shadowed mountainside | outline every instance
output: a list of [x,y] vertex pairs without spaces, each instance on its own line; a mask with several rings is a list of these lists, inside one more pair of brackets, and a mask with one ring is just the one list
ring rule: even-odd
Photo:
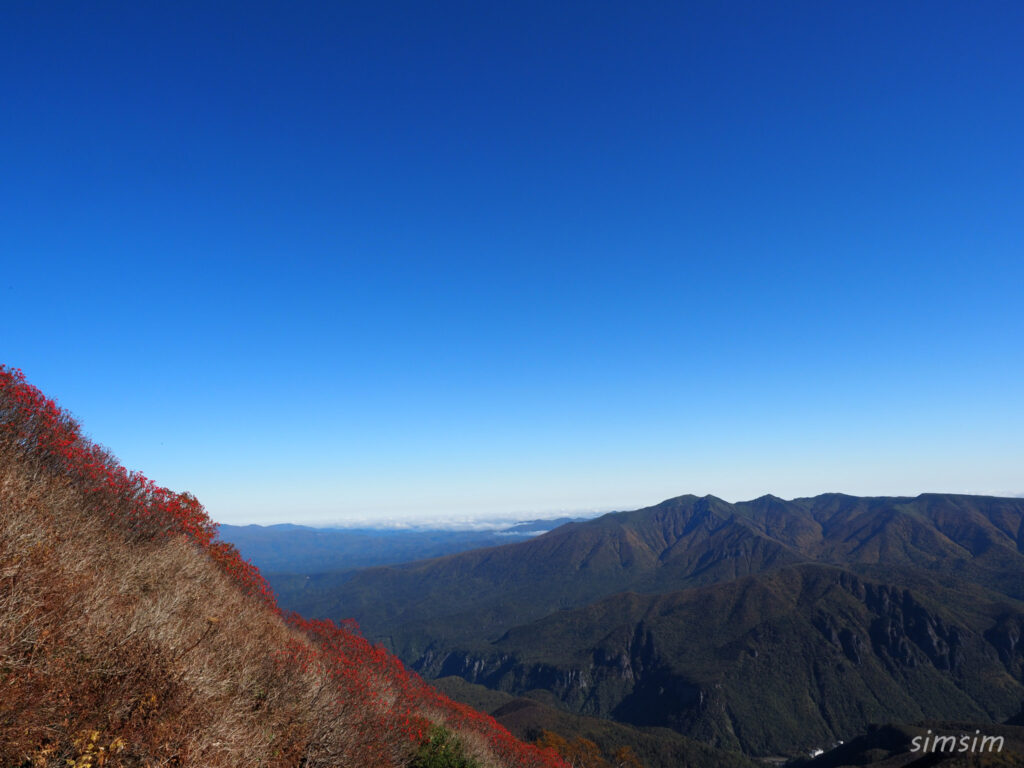
[[494,642],[469,649],[426,653],[417,666],[427,676],[455,675],[507,692],[547,689],[572,710],[642,726],[668,727],[712,744],[756,754],[799,754],[861,730],[867,723],[930,718],[970,718],[981,722],[1000,721],[1017,712],[1024,695],[1021,679],[1024,648],[1012,641],[1024,624],[1024,606],[999,599],[979,588],[958,592],[940,589],[928,594],[873,581],[831,566],[801,565],[715,585],[659,595],[622,593],[577,609],[556,612],[540,620],[511,629]]
[[585,738],[594,742],[605,755],[612,755],[620,747],[629,746],[647,768],[676,768],[682,765],[692,768],[753,768],[758,763],[738,753],[712,748],[689,739],[667,728],[650,727],[640,728],[619,723],[603,718],[583,716],[566,711],[549,691],[533,690],[519,697],[470,683],[459,677],[452,676],[433,680],[434,684],[448,695],[488,713],[520,739],[535,742],[546,730]]
[[682,496],[652,507],[564,526],[528,542],[351,574],[347,580],[328,574],[280,585],[283,598],[315,615],[351,615],[427,676],[454,675],[512,693],[544,688],[571,710],[644,726],[665,726],[708,742],[758,755],[800,754],[862,730],[871,722],[966,718],[994,723],[1015,713],[1024,697],[1020,636],[1024,626],[1023,500],[932,494],[911,498],[863,498],[829,494],[790,502],[770,496],[733,505],[713,497]]

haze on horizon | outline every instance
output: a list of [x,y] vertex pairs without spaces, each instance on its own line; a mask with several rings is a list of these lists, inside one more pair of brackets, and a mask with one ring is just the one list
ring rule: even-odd
[[1,358],[79,417],[93,438],[164,486],[194,492],[218,521],[233,523],[513,519],[641,507],[687,492],[738,501],[770,493],[787,499],[827,492],[913,496],[923,492],[1024,494],[1024,313],[1020,311],[1024,233],[1024,7],[1017,3],[705,2],[688,3],[342,4],[114,4],[77,8],[13,2],[0,9],[0,134]]

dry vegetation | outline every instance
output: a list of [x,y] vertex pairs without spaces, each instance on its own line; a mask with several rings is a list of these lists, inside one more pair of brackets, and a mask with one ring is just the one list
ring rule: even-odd
[[409,766],[422,757],[431,723],[442,723],[456,733],[475,766],[543,768],[566,765],[551,752],[520,744],[489,718],[440,696],[383,650],[367,643],[352,627],[282,616],[258,572],[215,536],[215,528],[194,498],[159,488],[140,475],[127,473],[110,455],[84,438],[73,420],[14,371],[0,367],[0,766],[308,766]]

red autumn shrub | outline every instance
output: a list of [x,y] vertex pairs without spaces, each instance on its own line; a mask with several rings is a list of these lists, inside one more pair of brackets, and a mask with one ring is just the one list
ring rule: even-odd
[[514,768],[565,768],[556,753],[519,742],[491,718],[438,693],[384,649],[366,641],[352,622],[307,621],[296,615],[283,616],[265,579],[232,545],[217,539],[217,527],[194,496],[161,488],[140,473],[127,471],[107,450],[85,438],[73,417],[27,382],[21,371],[0,366],[0,639],[0,683],[0,764],[139,765],[150,763],[213,766],[257,762],[274,765],[389,767],[407,765],[433,722],[442,722],[474,746],[481,764]]

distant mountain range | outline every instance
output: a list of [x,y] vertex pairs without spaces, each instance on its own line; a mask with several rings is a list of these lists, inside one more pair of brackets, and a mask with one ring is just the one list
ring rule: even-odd
[[555,519],[496,524],[486,527],[466,528],[420,525],[403,528],[320,528],[289,524],[236,526],[221,523],[219,530],[221,538],[234,544],[245,558],[250,560],[265,573],[307,574],[332,571],[337,572],[435,557],[467,550],[525,540],[569,522],[585,518],[560,517]]
[[866,498],[831,494],[789,501],[770,496],[734,505],[713,497],[682,496],[645,509],[571,523],[527,541],[400,565],[272,582],[284,603],[309,615],[356,618],[369,636],[383,641],[411,665],[429,677],[453,676],[515,695],[544,689],[566,710],[644,727],[664,727],[706,743],[764,757],[800,755],[863,734],[871,723],[946,720],[999,723],[1020,712],[1024,692],[1024,499],[927,494],[912,498]]

